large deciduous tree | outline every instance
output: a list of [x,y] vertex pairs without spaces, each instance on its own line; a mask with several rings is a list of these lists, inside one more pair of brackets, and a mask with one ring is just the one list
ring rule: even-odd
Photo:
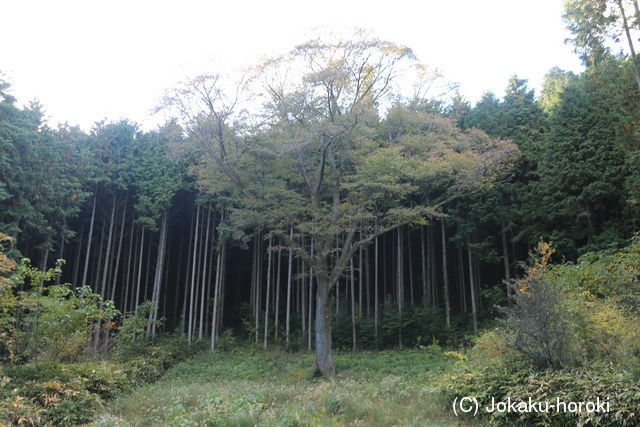
[[[275,236],[311,269],[316,280],[315,301],[315,335],[316,367],[321,374],[330,377],[336,375],[332,355],[331,292],[357,252],[380,235],[408,223],[424,222],[428,218],[441,215],[439,208],[453,197],[482,186],[496,176],[518,151],[511,143],[489,138],[480,131],[460,132],[452,120],[426,113],[408,121],[407,106],[398,101],[397,83],[408,77],[417,63],[411,49],[359,33],[349,40],[312,40],[297,47],[289,53],[262,63],[252,77],[226,86],[220,76],[204,76],[190,80],[175,90],[167,100],[182,113],[184,126],[200,154],[196,172],[203,190],[231,195],[230,223],[243,230],[267,230],[270,236]],[[249,96],[264,100],[258,113],[251,114],[237,111]],[[394,105],[395,122],[382,123],[383,112]],[[433,186],[438,186],[439,192],[428,191]],[[433,194],[429,200],[423,194]]]

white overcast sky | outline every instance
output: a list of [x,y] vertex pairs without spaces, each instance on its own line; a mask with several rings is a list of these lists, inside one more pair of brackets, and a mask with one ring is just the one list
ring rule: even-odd
[[4,3],[0,28],[0,71],[13,86],[12,91],[22,105],[36,97],[44,106],[50,123],[67,121],[87,129],[97,120],[129,118],[149,127],[157,121],[150,112],[166,89],[186,76],[220,67],[234,68],[253,63],[262,55],[281,53],[304,41],[319,27],[341,32],[357,28],[369,29],[381,38],[411,47],[423,63],[439,68],[449,80],[459,83],[461,95],[474,102],[487,90],[502,95],[508,79],[514,73],[529,80],[531,86],[539,90],[544,74],[553,66],[576,71],[581,69],[579,61],[564,42],[567,35],[561,19],[562,0],[548,0],[352,1],[348,0],[294,1],[217,1],[61,0],[52,1],[12,0]]

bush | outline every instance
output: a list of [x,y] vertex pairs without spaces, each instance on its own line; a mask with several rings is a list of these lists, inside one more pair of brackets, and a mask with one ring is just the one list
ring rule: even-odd
[[562,412],[500,413],[484,414],[488,423],[496,425],[580,425],[589,424],[605,426],[636,425],[640,422],[640,385],[629,373],[608,365],[598,365],[588,368],[536,371],[523,364],[513,364],[508,368],[487,367],[472,371],[463,371],[443,379],[439,388],[449,409],[455,399],[468,396],[477,398],[481,406],[490,405],[492,397],[497,402],[510,400],[514,402],[522,401],[527,402],[530,397],[533,402],[549,401],[554,404],[557,399],[564,402],[592,402],[598,398],[610,401],[610,413],[580,413]]

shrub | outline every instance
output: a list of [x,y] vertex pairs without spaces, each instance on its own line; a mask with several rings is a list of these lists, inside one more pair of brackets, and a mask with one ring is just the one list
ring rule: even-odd
[[621,425],[637,425],[640,421],[640,386],[629,373],[605,364],[594,366],[588,369],[583,368],[539,371],[530,368],[523,364],[513,364],[508,368],[486,367],[471,371],[462,371],[443,379],[439,388],[449,409],[456,397],[476,397],[481,406],[490,405],[492,397],[497,402],[510,400],[514,402],[522,401],[527,402],[530,397],[533,402],[549,401],[554,404],[557,399],[564,402],[591,402],[598,398],[610,401],[610,413],[581,413],[561,412],[501,413],[495,412],[488,415],[482,412],[489,424],[500,425],[586,425],[616,426]]

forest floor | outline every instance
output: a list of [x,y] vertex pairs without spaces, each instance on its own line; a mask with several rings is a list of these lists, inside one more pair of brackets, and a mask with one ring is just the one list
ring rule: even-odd
[[338,375],[333,381],[313,377],[314,355],[306,353],[264,352],[256,350],[241,349],[233,352],[202,353],[171,368],[162,379],[108,403],[103,414],[99,415],[93,425],[208,425],[259,426],[314,425],[324,426],[339,425],[388,426],[467,425],[464,420],[457,419],[437,396],[435,384],[453,367],[453,362],[438,349],[427,348],[422,350],[340,353],[334,354]]

